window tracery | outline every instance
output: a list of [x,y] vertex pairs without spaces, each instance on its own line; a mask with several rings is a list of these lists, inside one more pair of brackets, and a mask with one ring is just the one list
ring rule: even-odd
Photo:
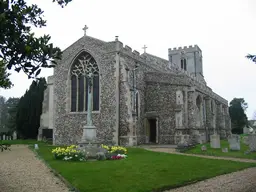
[[[71,112],[82,112],[87,111],[88,105],[88,96],[89,86],[92,85],[92,98],[93,96],[92,102],[93,110],[98,112],[99,108],[99,69],[97,64],[95,60],[90,54],[86,52],[82,52],[77,58],[72,65],[71,70]],[[91,73],[92,77],[90,82],[89,77]]]

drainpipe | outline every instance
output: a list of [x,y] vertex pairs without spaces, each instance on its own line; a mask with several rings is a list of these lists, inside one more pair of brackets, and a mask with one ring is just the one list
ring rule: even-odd
[[120,54],[119,56],[120,50],[120,43],[118,39],[118,37],[117,35],[115,40],[116,42],[116,58],[115,56],[116,64],[116,103],[117,101],[116,106],[116,137],[117,145],[120,145],[120,137],[119,133],[120,119]]
[[195,72],[195,76],[197,76],[197,71],[196,66],[197,68],[196,56],[196,52],[194,52],[194,62]]

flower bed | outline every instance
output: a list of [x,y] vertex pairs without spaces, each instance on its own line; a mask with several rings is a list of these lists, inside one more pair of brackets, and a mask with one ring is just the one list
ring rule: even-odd
[[[58,147],[52,150],[52,154],[53,154],[55,159],[59,160],[72,161],[84,161],[88,160],[88,153],[85,151],[80,151],[76,145],[72,145],[65,148],[66,147]],[[101,148],[105,150],[106,151],[97,153],[97,160],[118,160],[127,158],[127,149],[123,147],[119,146],[113,146],[101,145]]]
[[70,160],[75,161],[84,161],[86,160],[85,156],[83,152],[78,150],[78,146],[74,145],[71,145],[71,146],[64,148],[66,147],[60,148],[62,147],[58,147],[52,150],[53,156],[54,154],[55,159],[62,160],[66,160],[66,161]]
[[107,160],[115,160],[127,158],[127,149],[123,147],[119,146],[113,146],[101,145],[101,149],[102,148],[106,150],[105,156]]

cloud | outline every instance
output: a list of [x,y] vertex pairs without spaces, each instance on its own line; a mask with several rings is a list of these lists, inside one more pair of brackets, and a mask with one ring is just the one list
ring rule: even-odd
[[[83,35],[82,29],[85,24],[89,26],[88,35],[107,41],[113,41],[117,34],[120,41],[141,52],[144,44],[148,47],[147,52],[151,53],[160,57],[168,59],[168,48],[196,44],[202,49],[203,55],[203,66],[205,79],[210,87],[219,94],[230,101],[235,97],[243,97],[249,105],[247,112],[248,117],[251,118],[256,106],[254,85],[256,78],[256,65],[243,57],[248,53],[256,54],[256,45],[253,40],[256,30],[254,23],[256,16],[254,9],[256,3],[252,0],[237,1],[231,0],[217,0],[213,1],[197,0],[163,0],[159,1],[151,0],[142,0],[138,1],[134,0],[127,1],[119,0],[91,0],[75,1],[63,9],[49,0],[39,1],[38,4],[45,12],[45,17],[47,21],[47,27],[34,30],[38,36],[48,32],[52,37],[52,42],[56,45],[63,49],[71,44]],[[0,94],[7,97],[14,96],[21,96],[29,86],[31,82],[22,75],[14,72],[11,78],[15,85],[14,89],[8,90],[0,90]],[[47,76],[52,74],[52,70],[43,70],[42,75]],[[28,2],[32,3],[35,2],[31,0]]]

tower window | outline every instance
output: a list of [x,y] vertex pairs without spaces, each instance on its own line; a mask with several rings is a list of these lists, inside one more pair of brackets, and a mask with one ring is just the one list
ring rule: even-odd
[[182,58],[181,61],[181,69],[186,70],[187,70],[187,63],[185,58]]

